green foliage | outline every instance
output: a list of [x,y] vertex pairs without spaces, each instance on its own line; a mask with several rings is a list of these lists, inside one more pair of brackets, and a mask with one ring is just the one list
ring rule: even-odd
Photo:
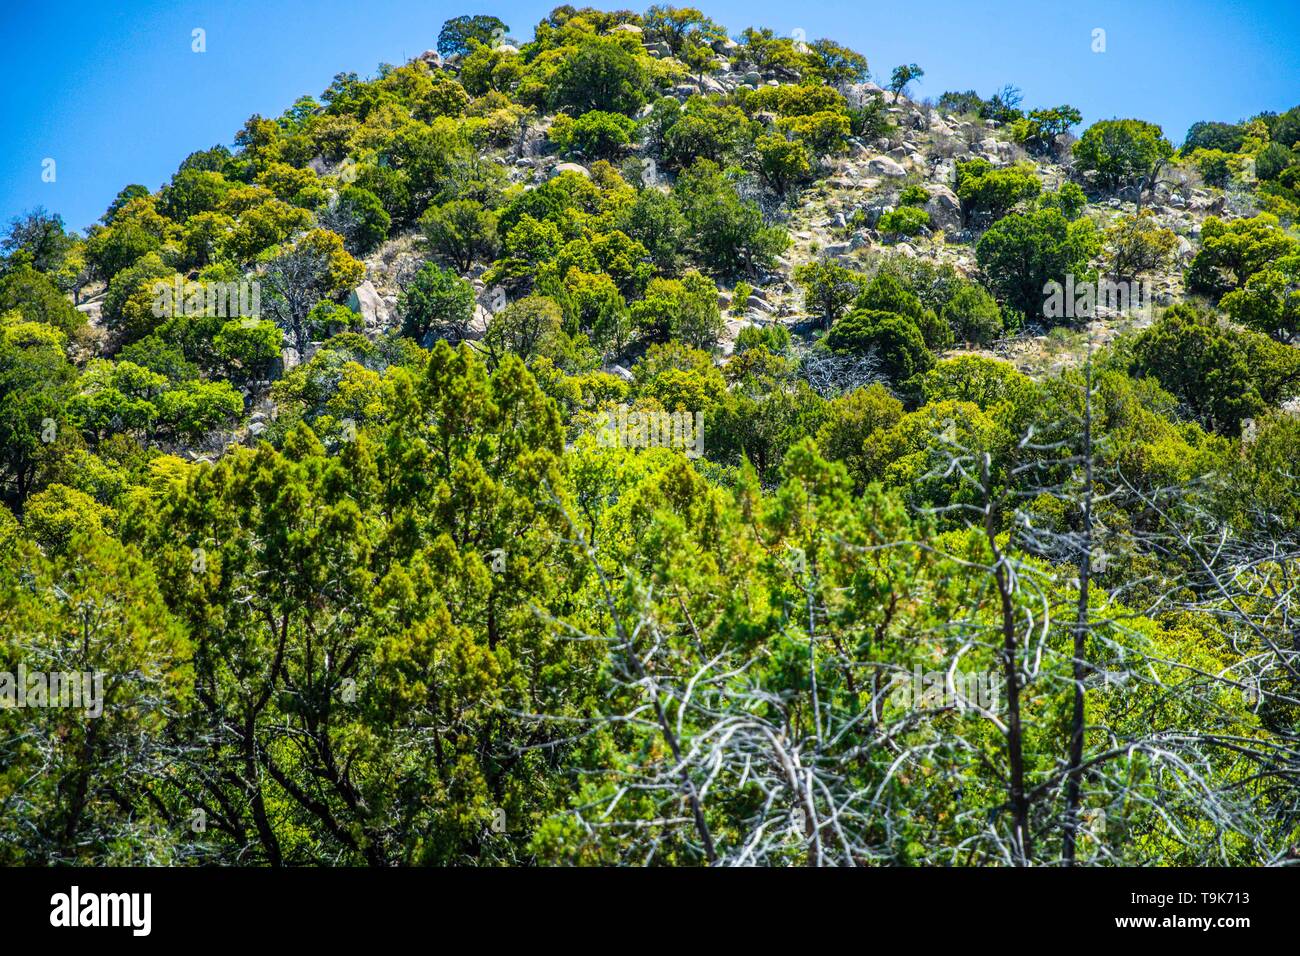
[[923,209],[912,206],[904,205],[897,209],[891,210],[881,215],[876,227],[882,232],[889,235],[913,237],[921,234],[930,224],[930,215]]
[[468,272],[475,260],[491,258],[499,245],[496,215],[477,201],[470,199],[461,199],[430,207],[421,217],[419,224],[425,239],[432,249],[452,262],[459,271]]
[[1089,279],[1088,262],[1100,249],[1101,240],[1091,221],[1086,219],[1069,222],[1057,209],[1045,209],[1023,214],[1011,214],[996,222],[981,238],[976,247],[977,261],[1003,305],[1026,316],[1039,316],[1043,314],[1049,282],[1064,283],[1067,274],[1073,274],[1077,283]]
[[897,96],[903,92],[909,83],[915,80],[918,81],[924,75],[924,71],[914,63],[895,67],[892,71],[888,88]]
[[618,156],[631,141],[636,128],[636,122],[622,114],[594,110],[584,113],[575,120],[562,113],[553,123],[549,135],[566,153],[575,154],[591,160],[612,159]]
[[722,275],[736,274],[746,268],[765,266],[790,243],[783,229],[764,225],[762,213],[757,204],[742,199],[726,174],[709,160],[700,160],[681,175],[674,186],[674,192],[690,230],[689,234],[701,265]]
[[1004,321],[996,300],[981,286],[975,283],[968,283],[961,286],[943,307],[941,317],[950,326],[957,341],[987,344],[1001,336],[1004,330]]
[[1002,168],[994,167],[986,160],[978,158],[957,164],[957,194],[962,204],[963,218],[966,223],[988,224],[1004,216],[1020,203],[1035,199],[1041,193],[1041,183],[1032,164],[1022,163]]
[[473,43],[492,45],[509,30],[507,25],[497,17],[484,15],[460,16],[448,20],[442,25],[437,42],[438,52],[444,56],[463,55],[469,52]]
[[402,318],[402,333],[425,345],[432,335],[436,334],[457,340],[464,337],[473,314],[475,296],[472,285],[449,270],[442,269],[432,263],[425,263],[401,292],[398,302],[398,310]]
[[1269,268],[1275,263],[1300,251],[1300,241],[1289,235],[1281,228],[1276,216],[1264,213],[1252,218],[1225,221],[1213,216],[1207,217],[1202,226],[1201,245],[1188,270],[1187,283],[1189,290],[1216,298],[1244,287],[1253,275]]
[[1235,330],[1211,314],[1185,304],[1168,308],[1155,325],[1139,334],[1132,344],[1133,375],[1150,375],[1185,405],[1190,416],[1207,428],[1229,436],[1238,434],[1245,419],[1257,417],[1300,391],[1300,354],[1257,333]]
[[[438,38],[444,69],[418,61],[336,76],[324,92],[243,124],[233,146],[193,152],[159,191],[128,185],[84,239],[39,208],[13,221],[0,243],[0,629],[0,695],[15,667],[105,672],[104,712],[0,707],[0,863],[8,865],[530,865],[1056,864],[1071,833],[1080,865],[1275,864],[1295,848],[1293,760],[1299,689],[1275,649],[1291,647],[1299,428],[1287,405],[1300,391],[1300,242],[1283,226],[1300,216],[1300,110],[1190,129],[1177,176],[1195,166],[1238,218],[1205,220],[1186,285],[1233,319],[1184,304],[1093,353],[1064,330],[1014,349],[1016,365],[969,351],[1042,314],[1050,281],[1091,281],[1094,261],[1121,277],[1169,269],[1174,236],[1150,214],[1104,216],[1079,186],[1147,190],[1171,153],[1158,127],[1128,119],[1094,124],[1075,147],[1079,180],[1044,194],[1036,165],[959,161],[955,186],[969,224],[981,228],[975,282],[957,249],[865,247],[824,260],[810,231],[794,249],[781,224],[821,230],[844,206],[829,156],[894,133],[890,97],[866,87],[867,60],[839,44],[750,27],[736,39],[698,9],[654,6],[644,15],[558,6],[516,50],[495,16],[455,17]],[[1051,158],[1080,115],[1070,106],[1022,111],[1018,89],[943,94],[938,109],[1002,125],[1029,153]],[[891,680],[927,671],[1007,673],[1021,675],[1015,731],[996,696],[988,709],[898,695]],[[395,328],[374,327],[345,305],[365,276],[369,256],[381,290],[402,282]],[[927,187],[904,178],[877,228],[891,238],[924,233]],[[207,292],[258,282],[262,313],[236,314],[209,304]],[[1076,687],[1084,705],[1078,816],[1067,806]],[[720,57],[760,81],[707,94]],[[542,132],[587,169],[549,177]],[[740,331],[728,356],[716,277],[725,277]],[[72,304],[104,282],[101,318],[92,326]],[[923,75],[913,63],[893,73],[895,95]],[[176,829],[201,806],[205,833]]]
[[933,357],[915,320],[896,313],[860,308],[847,315],[832,327],[826,337],[827,344],[833,351],[864,355],[874,351],[878,356],[887,375],[895,382],[904,382],[918,372],[924,371],[933,363]]
[[1147,210],[1131,217],[1122,217],[1107,229],[1104,240],[1110,255],[1110,267],[1113,274],[1121,281],[1132,280],[1145,273],[1161,269],[1169,264],[1177,247],[1177,237],[1171,229],[1157,227],[1153,213]]
[[1073,148],[1076,161],[1082,171],[1095,173],[1103,188],[1114,190],[1131,185],[1143,190],[1153,186],[1155,179],[1174,151],[1158,125],[1135,119],[1102,120],[1089,127]]
[[562,59],[549,85],[548,102],[552,109],[568,109],[582,114],[592,110],[631,115],[646,102],[652,87],[652,75],[640,54],[629,52],[627,47],[610,38],[589,38]]

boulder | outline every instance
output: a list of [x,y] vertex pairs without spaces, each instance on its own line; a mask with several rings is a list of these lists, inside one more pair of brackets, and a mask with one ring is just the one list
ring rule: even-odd
[[388,308],[369,279],[360,284],[349,296],[348,307],[361,314],[367,328],[371,328],[383,326],[389,318]]
[[575,173],[589,179],[591,175],[589,170],[584,166],[580,164],[569,162],[556,164],[552,172],[553,177],[566,172],[570,172]]
[[923,209],[929,214],[932,226],[943,229],[947,232],[954,232],[962,227],[962,218],[960,201],[953,191],[946,186],[937,184],[927,186],[930,195]]
[[465,338],[472,341],[478,341],[484,337],[492,318],[492,313],[480,304],[476,304],[472,318],[466,327]]
[[906,176],[906,171],[903,166],[891,158],[884,156],[877,156],[868,161],[867,170],[869,174],[893,178],[900,178]]

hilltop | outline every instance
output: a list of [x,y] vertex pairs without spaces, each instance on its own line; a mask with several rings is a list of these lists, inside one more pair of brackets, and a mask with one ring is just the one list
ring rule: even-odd
[[94,718],[26,689],[0,717],[0,854],[3,863],[772,865],[1277,864],[1297,857],[1296,573],[1300,571],[1300,415],[1300,111],[1198,122],[1181,140],[1139,117],[1083,122],[1071,104],[1024,104],[1016,88],[919,98],[920,63],[884,68],[829,38],[807,42],[754,26],[735,34],[691,7],[609,12],[563,6],[523,37],[492,15],[452,18],[424,54],[365,78],[346,72],[275,117],[251,116],[229,144],[197,149],[159,190],[128,184],[84,237],[38,209],[11,224],[0,269],[0,693],[23,674],[107,674]]

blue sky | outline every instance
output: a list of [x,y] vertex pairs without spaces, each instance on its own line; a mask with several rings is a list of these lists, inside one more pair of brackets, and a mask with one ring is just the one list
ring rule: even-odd
[[[39,204],[63,215],[70,228],[83,228],[98,218],[121,186],[137,181],[155,190],[191,151],[230,141],[249,114],[277,115],[300,94],[318,95],[340,70],[370,75],[381,61],[398,63],[434,46],[441,22],[461,13],[496,13],[523,39],[555,3],[512,0],[314,0],[225,0],[221,2],[42,2],[7,0],[0,7],[0,59],[8,74],[0,87],[0,110],[7,147],[0,151],[0,221]],[[1125,115],[1159,122],[1176,144],[1197,119],[1236,120],[1266,109],[1281,111],[1300,102],[1300,4],[1293,0],[1178,0],[1174,2],[1061,2],[1050,0],[800,2],[708,0],[697,5],[735,34],[748,25],[767,26],[783,34],[802,29],[809,40],[828,35],[864,53],[878,76],[902,62],[918,62],[927,72],[913,94],[935,96],[947,89],[975,89],[984,96],[1008,82],[1021,87],[1027,106],[1071,103],[1082,110],[1086,121]],[[193,29],[206,31],[206,53],[191,52]],[[1093,30],[1105,29],[1106,52],[1093,53]],[[42,182],[42,163],[55,159],[56,181]]]

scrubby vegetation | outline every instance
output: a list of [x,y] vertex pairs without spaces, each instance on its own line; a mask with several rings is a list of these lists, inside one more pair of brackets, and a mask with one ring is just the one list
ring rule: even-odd
[[[85,236],[40,209],[15,218],[4,239],[0,297],[0,672],[103,672],[103,710],[0,708],[0,862],[223,864],[1272,864],[1295,859],[1300,838],[1300,634],[1294,578],[1300,571],[1300,350],[1300,110],[1193,126],[1180,149],[1141,119],[1083,120],[1069,104],[1022,110],[1016,89],[911,100],[925,73],[915,62],[869,75],[867,58],[826,38],[808,44],[753,27],[735,37],[699,10],[654,6],[643,15],[560,6],[522,43],[491,15],[451,19],[425,55],[367,78],[348,73],[274,117],[251,116],[231,144],[193,152],[160,190],[129,184]],[[1091,288],[1103,279],[1154,286],[1159,308],[1048,311],[1048,287]]]

